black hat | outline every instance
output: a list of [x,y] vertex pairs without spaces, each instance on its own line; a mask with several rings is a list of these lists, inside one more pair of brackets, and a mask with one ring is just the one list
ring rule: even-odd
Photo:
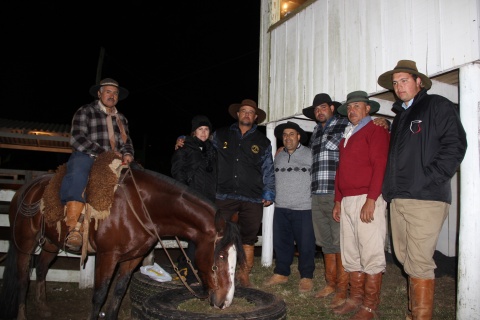
[[193,132],[198,128],[202,126],[206,126],[209,127],[210,132],[212,132],[212,127],[211,123],[207,117],[202,115],[198,115],[192,118],[192,128],[191,132]]
[[330,105],[334,105],[335,109],[334,114],[338,108],[341,104],[341,103],[336,101],[332,101],[331,97],[328,94],[324,93],[320,93],[322,94],[317,94],[314,98],[312,105],[312,106],[303,109],[302,112],[305,116],[311,119],[316,121],[314,111],[316,107],[324,103],[327,103],[330,107]]
[[286,123],[283,123],[275,127],[274,132],[274,136],[275,134],[276,138],[282,140],[283,134],[284,129],[293,129],[297,131],[300,135],[300,143],[305,144],[307,141],[308,137],[305,131],[296,123],[291,121],[287,121]]
[[128,90],[124,88],[119,86],[118,82],[110,78],[106,78],[102,80],[101,80],[99,84],[95,85],[90,88],[89,92],[93,97],[97,98],[97,93],[102,86],[114,86],[118,88],[119,90],[119,95],[118,99],[119,101],[125,99],[129,95],[129,91]]

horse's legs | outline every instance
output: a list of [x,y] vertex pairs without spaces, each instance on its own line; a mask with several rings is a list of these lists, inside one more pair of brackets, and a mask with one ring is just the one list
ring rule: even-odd
[[98,319],[101,309],[105,301],[108,294],[110,283],[113,277],[118,257],[114,255],[103,254],[99,255],[97,250],[95,265],[95,278],[93,295],[92,300],[92,307],[90,317],[91,320]]
[[118,318],[118,314],[120,309],[121,303],[127,290],[130,279],[133,271],[140,263],[143,259],[143,257],[120,263],[117,273],[114,290],[110,300],[106,308],[106,315],[105,319],[109,320],[110,319],[114,320]]
[[[27,319],[26,310],[26,303],[28,287],[30,282],[30,265],[31,255],[26,253],[18,252],[17,255],[17,271],[18,269],[17,278],[18,302],[18,309],[17,320],[23,320]],[[11,243],[10,245],[16,245]]]
[[43,317],[51,317],[51,311],[47,304],[46,297],[46,277],[50,263],[54,260],[57,255],[58,248],[52,245],[51,246],[45,245],[37,260],[36,269],[36,284],[35,301],[38,313]]

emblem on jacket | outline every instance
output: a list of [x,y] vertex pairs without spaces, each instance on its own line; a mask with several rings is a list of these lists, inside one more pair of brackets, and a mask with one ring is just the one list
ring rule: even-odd
[[251,151],[256,154],[258,154],[260,150],[259,146],[257,145],[252,145],[251,147]]
[[225,141],[223,145],[223,149],[227,149],[228,147],[228,142]]

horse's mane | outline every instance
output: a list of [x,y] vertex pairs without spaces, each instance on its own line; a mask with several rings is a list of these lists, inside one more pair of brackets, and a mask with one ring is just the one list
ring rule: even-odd
[[[236,246],[237,254],[237,261],[239,265],[244,265],[246,261],[245,252],[244,252],[240,233],[238,224],[231,221],[227,219],[224,235],[215,248],[215,256],[218,256],[220,250],[221,250],[226,246],[232,243]],[[222,214],[218,210],[217,215]]]

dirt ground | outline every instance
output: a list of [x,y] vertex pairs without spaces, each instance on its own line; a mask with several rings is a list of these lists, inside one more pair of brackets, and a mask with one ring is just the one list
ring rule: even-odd
[[[70,283],[51,282],[47,282],[47,299],[52,312],[52,317],[47,319],[62,320],[72,320],[87,319],[90,312],[93,289],[79,289],[78,284],[74,282]],[[456,268],[456,264],[451,263],[452,259],[439,256],[436,257],[437,264],[442,267],[436,270],[437,277],[441,277],[444,275],[449,275],[455,277]],[[33,302],[36,282],[32,281],[29,289],[27,305],[27,316],[31,319],[46,319],[39,316],[36,312],[36,308]],[[118,319],[123,320],[131,319],[130,313],[131,309],[131,304],[128,290],[122,302],[122,304]],[[168,262],[161,258],[163,253],[157,253],[155,259],[164,269],[173,272]],[[261,251],[255,253],[256,257],[261,257]],[[440,259],[445,259],[440,264]],[[2,284],[2,280],[0,280],[0,285]]]

